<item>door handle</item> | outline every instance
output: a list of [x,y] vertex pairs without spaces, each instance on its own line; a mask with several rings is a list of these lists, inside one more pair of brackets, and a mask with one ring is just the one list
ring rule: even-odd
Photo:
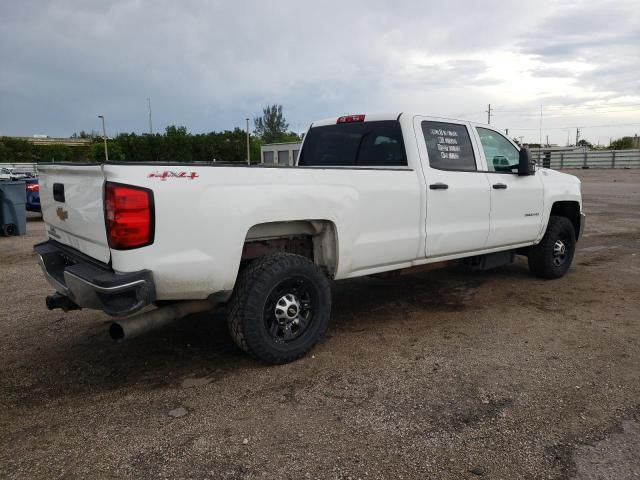
[[448,189],[448,185],[444,183],[440,182],[437,183],[428,185],[431,190],[444,190]]
[[493,189],[507,189],[507,185],[502,183],[496,183],[498,184],[493,184]]

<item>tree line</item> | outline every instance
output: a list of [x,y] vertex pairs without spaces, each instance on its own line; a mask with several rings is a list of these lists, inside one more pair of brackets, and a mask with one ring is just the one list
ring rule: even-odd
[[[186,127],[173,125],[166,128],[163,134],[147,134],[123,133],[107,140],[109,160],[144,162],[247,162],[247,142],[246,131],[237,128],[225,131],[194,134],[188,132]],[[92,140],[88,146],[36,145],[24,139],[8,137],[0,137],[0,162],[20,163],[25,162],[53,162],[104,161],[105,156],[103,139],[98,132],[81,132],[72,134],[70,138],[88,138]],[[260,145],[268,143],[300,141],[300,135],[288,130],[289,126],[284,117],[281,105],[271,105],[264,108],[262,116],[254,118],[254,131],[250,136],[250,154],[252,163],[260,163]]]

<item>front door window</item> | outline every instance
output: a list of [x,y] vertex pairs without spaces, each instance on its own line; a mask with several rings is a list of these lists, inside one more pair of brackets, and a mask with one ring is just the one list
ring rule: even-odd
[[489,129],[478,127],[477,129],[487,162],[489,172],[496,172],[517,173],[519,161],[519,152],[506,138],[497,132]]

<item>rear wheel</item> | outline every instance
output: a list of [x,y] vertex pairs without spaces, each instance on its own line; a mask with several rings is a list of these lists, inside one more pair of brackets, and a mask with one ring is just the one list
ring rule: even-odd
[[326,276],[306,257],[290,254],[275,254],[254,260],[240,273],[228,309],[228,324],[231,335],[238,346],[259,360],[266,363],[277,364],[290,362],[304,355],[314,346],[324,333],[327,327],[330,315],[331,301],[329,282]]
[[570,220],[565,217],[551,216],[544,236],[540,243],[530,248],[528,255],[528,262],[530,270],[533,274],[539,277],[549,279],[559,278],[566,274],[572,262],[574,256],[576,243],[575,231],[573,225]]

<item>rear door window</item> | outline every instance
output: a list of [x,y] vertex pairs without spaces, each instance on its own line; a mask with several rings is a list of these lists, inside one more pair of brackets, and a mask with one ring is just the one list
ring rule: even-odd
[[426,144],[429,161],[429,165],[433,168],[442,170],[465,171],[477,171],[476,162],[468,130],[465,125],[451,123],[430,121],[423,121],[421,125]]
[[407,165],[400,125],[398,121],[372,121],[337,124],[311,128],[307,134],[300,155],[298,165],[303,166],[386,167],[395,167]]

